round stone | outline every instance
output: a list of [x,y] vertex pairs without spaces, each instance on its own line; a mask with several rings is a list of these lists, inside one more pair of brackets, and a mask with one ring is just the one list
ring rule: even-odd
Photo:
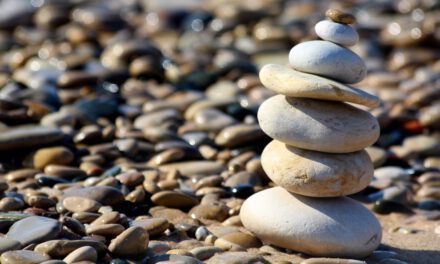
[[312,255],[324,257],[343,257],[362,258],[368,256],[379,246],[382,234],[380,224],[371,212],[362,205],[350,198],[344,197],[321,199],[307,197],[293,194],[280,187],[275,187],[255,194],[245,201],[241,209],[240,216],[244,226],[264,242],[278,246]]
[[291,192],[307,196],[316,197],[332,197],[349,195],[358,192],[367,187],[374,174],[374,167],[368,155],[364,150],[356,152],[344,154],[332,154],[295,148],[287,145],[279,141],[274,140],[266,146],[261,157],[262,165],[269,178],[278,185]]
[[355,29],[351,26],[333,22],[328,20],[324,20],[319,22],[315,26],[315,32],[321,39],[345,46],[353,46],[358,42],[359,38],[358,34]]
[[328,18],[335,22],[343,24],[353,24],[355,21],[355,17],[351,14],[342,12],[342,11],[335,9],[328,9],[325,14]]
[[315,75],[300,72],[283,65],[271,64],[267,64],[261,69],[259,75],[262,84],[274,92],[291,97],[310,98],[314,99],[338,101],[344,101],[358,104],[370,107],[377,107],[380,102],[379,98],[364,91],[348,85]]
[[344,103],[300,98],[286,97],[282,95],[277,95],[268,99],[262,103],[258,111],[258,119],[262,130],[271,137],[287,144],[300,148],[324,152],[335,153],[345,153],[359,151],[372,144],[378,139],[380,132],[380,128],[376,119],[369,113]]
[[299,71],[318,75],[330,78],[345,83],[355,83],[361,81],[366,76],[367,70],[364,61],[355,53],[348,49],[331,42],[318,40],[300,43],[292,48],[289,53],[289,62],[294,68]]

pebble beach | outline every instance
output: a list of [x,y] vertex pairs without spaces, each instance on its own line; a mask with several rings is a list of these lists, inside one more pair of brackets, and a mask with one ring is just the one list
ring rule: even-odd
[[170,1],[146,0],[110,1],[56,0],[0,0],[0,264],[127,264],[131,263],[186,264],[440,264],[440,30],[440,2],[408,0],[385,1],[189,0]]

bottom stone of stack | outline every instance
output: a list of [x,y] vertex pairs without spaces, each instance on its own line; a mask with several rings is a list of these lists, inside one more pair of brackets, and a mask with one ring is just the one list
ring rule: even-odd
[[266,243],[304,253],[324,257],[338,257],[361,258],[368,256],[379,246],[382,234],[380,224],[373,214],[361,204],[350,198],[345,197],[331,198],[312,198],[290,193],[281,187],[275,187],[255,194],[246,200],[242,206],[240,214],[241,221],[246,228]]

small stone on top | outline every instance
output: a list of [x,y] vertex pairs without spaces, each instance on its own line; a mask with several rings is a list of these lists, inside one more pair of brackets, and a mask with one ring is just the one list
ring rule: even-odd
[[355,23],[355,18],[352,14],[348,13],[345,13],[339,10],[335,9],[328,9],[325,14],[326,16],[327,17],[334,22],[344,24],[351,24]]

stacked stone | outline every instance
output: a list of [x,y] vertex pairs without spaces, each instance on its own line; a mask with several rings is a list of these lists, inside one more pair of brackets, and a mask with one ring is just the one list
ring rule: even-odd
[[263,131],[274,139],[263,151],[261,159],[264,170],[277,187],[265,190],[253,195],[242,206],[240,217],[245,227],[267,243],[312,255],[335,257],[363,258],[377,248],[381,240],[381,227],[374,215],[361,204],[345,196],[358,192],[366,187],[372,178],[374,169],[370,158],[364,149],[376,141],[380,133],[380,128],[377,121],[371,114],[345,102],[374,107],[379,104],[379,99],[375,96],[348,85],[362,80],[366,74],[366,67],[362,59],[346,47],[356,44],[358,40],[358,34],[350,24],[354,22],[354,16],[330,9],[326,14],[329,19],[316,24],[315,31],[322,40],[310,41],[299,44],[292,48],[289,55],[290,67],[279,65],[265,65],[260,72],[260,79],[265,86],[279,94],[265,101],[261,106],[258,113],[258,120]]

